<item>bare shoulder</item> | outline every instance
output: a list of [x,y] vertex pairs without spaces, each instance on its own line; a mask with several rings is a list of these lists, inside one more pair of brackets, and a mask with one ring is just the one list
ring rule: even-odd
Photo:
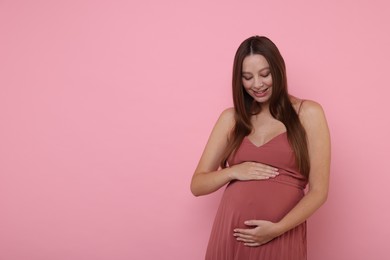
[[221,116],[226,117],[228,119],[234,119],[235,112],[233,107],[229,107],[222,111]]
[[299,112],[299,117],[304,128],[309,132],[328,131],[328,127],[324,111],[321,105],[318,103],[312,100],[304,100],[304,101],[301,105],[300,114]]
[[300,114],[301,110],[302,110],[301,105],[303,108],[303,104],[309,102],[309,103],[312,102],[316,103],[314,101],[303,99],[290,95],[289,98],[292,105],[296,112]]
[[233,106],[222,111],[221,115],[219,116],[218,123],[222,124],[228,127],[229,125],[231,129],[234,126],[235,122],[235,112]]
[[302,102],[299,115],[301,119],[306,120],[314,119],[318,117],[319,116],[324,116],[324,112],[322,106],[318,103],[312,100],[302,100]]

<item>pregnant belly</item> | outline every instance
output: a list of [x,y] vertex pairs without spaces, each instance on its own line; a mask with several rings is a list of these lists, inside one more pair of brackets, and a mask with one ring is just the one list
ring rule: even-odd
[[226,214],[231,216],[235,220],[240,222],[251,219],[266,220],[274,222],[280,221],[300,200],[304,195],[303,190],[290,185],[288,185],[270,180],[262,180],[260,181],[236,181],[229,184],[224,192],[220,206]]

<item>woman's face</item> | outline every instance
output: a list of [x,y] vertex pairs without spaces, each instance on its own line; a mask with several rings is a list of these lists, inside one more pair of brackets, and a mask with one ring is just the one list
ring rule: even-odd
[[254,54],[248,56],[244,58],[242,66],[242,82],[245,89],[248,94],[253,97],[255,101],[262,103],[266,103],[270,99],[272,92],[272,77],[268,63],[264,56],[258,54]]

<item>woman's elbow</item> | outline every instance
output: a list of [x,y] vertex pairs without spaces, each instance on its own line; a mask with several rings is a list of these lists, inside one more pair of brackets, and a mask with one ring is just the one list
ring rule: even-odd
[[196,180],[193,178],[191,182],[190,187],[191,192],[195,197],[199,197],[199,196],[203,195],[200,190],[199,187],[199,185],[197,185]]
[[321,190],[316,192],[318,200],[318,201],[321,207],[327,200],[328,196],[328,190]]
[[198,189],[194,188],[194,187],[191,183],[190,189],[192,194],[196,197],[200,196],[200,193],[196,190]]
[[192,190],[191,191],[193,195],[193,196],[198,197],[202,195],[204,195],[200,193]]

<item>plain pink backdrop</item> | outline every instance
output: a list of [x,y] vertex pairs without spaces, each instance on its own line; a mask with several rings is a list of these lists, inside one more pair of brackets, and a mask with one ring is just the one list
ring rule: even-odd
[[388,113],[390,42],[390,8],[387,0],[295,1],[46,1],[0,0],[0,260],[167,259],[199,260],[203,258],[211,226],[222,191],[206,197],[194,198],[189,191],[190,179],[215,121],[222,110],[232,105],[230,89],[231,72],[234,53],[241,41],[255,34],[268,36],[277,44],[286,60],[290,92],[299,97],[318,101],[325,109],[331,130],[333,150],[330,195],[327,203],[308,220],[309,260],[390,259],[388,247],[390,210],[390,172],[388,167],[390,122]]

